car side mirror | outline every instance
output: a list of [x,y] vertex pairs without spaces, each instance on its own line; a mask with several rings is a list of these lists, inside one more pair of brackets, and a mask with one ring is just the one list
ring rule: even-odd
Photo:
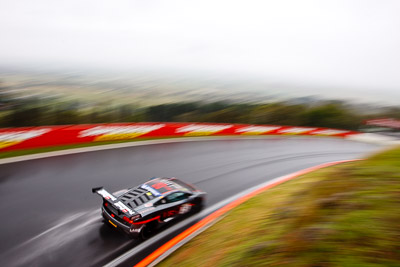
[[167,203],[166,199],[161,199],[161,200],[155,203],[154,205],[156,206],[160,205],[165,204]]

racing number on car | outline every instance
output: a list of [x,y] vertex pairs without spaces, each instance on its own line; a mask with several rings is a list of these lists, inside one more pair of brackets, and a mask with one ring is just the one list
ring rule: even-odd
[[181,205],[179,209],[179,214],[184,214],[190,211],[191,207],[191,205],[186,203],[182,205]]

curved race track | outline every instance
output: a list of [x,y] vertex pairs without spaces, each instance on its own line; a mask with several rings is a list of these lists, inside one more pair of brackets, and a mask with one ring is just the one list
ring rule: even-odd
[[100,198],[90,193],[93,186],[104,186],[112,192],[141,183],[154,176],[174,176],[194,184],[208,193],[207,205],[212,205],[237,193],[267,180],[319,164],[332,161],[359,158],[380,148],[379,146],[340,139],[309,137],[272,137],[260,139],[237,139],[173,143],[131,147],[61,156],[0,165],[0,200],[1,224],[0,237],[1,243],[0,266],[22,266],[28,264],[32,266],[93,266],[105,263],[138,244],[103,225],[100,218]]

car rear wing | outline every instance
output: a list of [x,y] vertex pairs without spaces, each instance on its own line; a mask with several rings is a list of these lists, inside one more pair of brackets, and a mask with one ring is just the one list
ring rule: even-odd
[[115,207],[117,208],[124,213],[128,215],[132,215],[136,214],[136,212],[128,207],[123,203],[121,201],[117,201],[117,197],[107,191],[102,187],[95,187],[97,188],[92,188],[92,193],[96,193],[102,197],[103,199],[111,204]]
[[114,200],[118,199],[112,194],[107,191],[102,187],[95,187],[97,188],[92,188],[92,193],[96,193],[106,200],[116,201]]

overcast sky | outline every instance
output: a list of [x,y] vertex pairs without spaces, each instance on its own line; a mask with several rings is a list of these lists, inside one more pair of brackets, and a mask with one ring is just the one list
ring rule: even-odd
[[170,69],[190,71],[210,71],[264,77],[268,79],[303,84],[325,85],[329,87],[352,88],[356,91],[374,92],[400,98],[400,1],[338,0],[329,1],[277,0],[244,1],[224,0],[177,1],[139,0],[65,0],[0,0],[0,64],[22,65],[26,63],[57,66],[100,67],[114,69]]

